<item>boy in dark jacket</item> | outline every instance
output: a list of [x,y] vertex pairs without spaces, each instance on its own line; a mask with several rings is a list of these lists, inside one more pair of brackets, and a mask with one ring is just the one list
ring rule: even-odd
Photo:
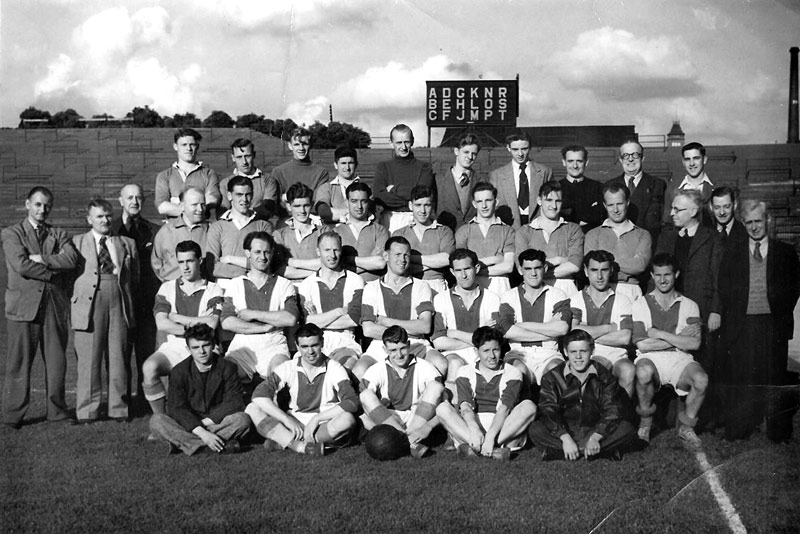
[[611,372],[601,365],[594,365],[591,359],[594,349],[594,339],[586,332],[577,328],[564,336],[561,349],[568,361],[560,364],[545,375],[541,384],[539,410],[541,418],[530,427],[530,437],[537,447],[543,448],[543,460],[563,458],[574,461],[583,455],[587,458],[598,455],[620,459],[619,449],[634,437],[635,431],[632,425],[621,418],[621,403],[617,381]]
[[236,364],[223,359],[213,352],[214,346],[213,330],[207,324],[198,324],[186,329],[184,336],[192,356],[174,367],[170,374],[170,386],[167,399],[167,414],[154,414],[150,421],[151,431],[170,444],[170,454],[181,450],[187,455],[192,455],[199,451],[228,454],[238,452],[240,448],[238,440],[250,430],[250,419],[244,412],[243,391],[240,383]]

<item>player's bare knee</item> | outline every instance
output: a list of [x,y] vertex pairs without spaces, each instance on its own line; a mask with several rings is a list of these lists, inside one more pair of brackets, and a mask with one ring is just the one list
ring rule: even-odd
[[636,380],[639,384],[644,385],[650,384],[653,380],[655,370],[652,364],[646,363],[642,363],[635,366],[635,374]]
[[444,386],[440,382],[430,381],[426,386],[421,397],[421,401],[429,403],[433,405],[438,405],[441,399],[442,395],[444,391]]

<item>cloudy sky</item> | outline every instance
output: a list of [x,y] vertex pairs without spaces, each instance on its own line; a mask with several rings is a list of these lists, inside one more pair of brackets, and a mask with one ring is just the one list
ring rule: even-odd
[[521,96],[519,125],[634,124],[640,134],[665,134],[676,113],[688,137],[708,144],[785,143],[787,122],[789,47],[800,46],[800,3],[795,0],[447,0],[149,0],[0,0],[0,126],[17,126],[19,112],[31,105],[54,112],[71,107],[86,117],[104,112],[121,117],[135,106],[149,105],[163,115],[190,111],[203,118],[218,108],[235,117],[252,111],[273,118],[290,117],[298,122],[328,121],[328,105],[333,105],[334,119],[352,123],[381,138],[395,122],[408,122],[417,132],[418,141],[425,141],[425,81],[455,79],[510,79],[519,74]]

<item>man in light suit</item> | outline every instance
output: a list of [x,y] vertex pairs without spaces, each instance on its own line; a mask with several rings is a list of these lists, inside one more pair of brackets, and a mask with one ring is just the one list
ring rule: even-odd
[[129,415],[127,402],[130,392],[128,330],[135,327],[133,291],[139,285],[139,262],[136,244],[131,238],[112,235],[112,206],[104,199],[92,199],[88,205],[87,221],[92,228],[89,232],[75,236],[73,240],[79,254],[78,273],[73,292],[71,313],[78,367],[76,414],[79,422],[89,423],[98,419],[102,394],[101,367],[106,355],[108,371],[108,416],[118,421],[126,421]]
[[627,186],[630,192],[630,203],[628,211],[628,218],[636,225],[650,232],[653,245],[655,245],[661,229],[661,220],[664,207],[664,202],[666,183],[660,179],[643,172],[644,150],[641,144],[634,139],[624,141],[620,148],[620,161],[623,168],[623,174],[608,181],[607,184],[618,184]]
[[552,180],[552,169],[530,159],[530,154],[532,142],[529,135],[523,131],[507,137],[507,147],[512,159],[510,163],[491,172],[489,176],[489,182],[498,190],[497,203],[497,216],[516,230],[523,226],[535,217],[537,206],[537,196],[542,183]]
[[480,151],[480,147],[477,136],[473,134],[466,134],[460,138],[454,150],[456,161],[449,171],[435,175],[436,188],[438,195],[436,205],[437,214],[436,219],[439,223],[449,227],[454,232],[459,227],[472,220],[476,215],[476,210],[473,205],[471,192],[477,183],[485,180],[485,175],[480,174],[472,168]]
[[8,278],[5,302],[8,338],[2,420],[4,427],[16,429],[20,427],[29,403],[30,387],[30,373],[37,347],[41,348],[46,373],[47,421],[70,421],[65,400],[65,379],[66,365],[65,350],[68,334],[67,316],[68,300],[64,273],[73,269],[77,262],[77,252],[63,230],[51,227],[46,221],[53,204],[53,194],[48,188],[36,186],[29,192],[26,202],[28,213],[26,220],[2,230],[2,240]]

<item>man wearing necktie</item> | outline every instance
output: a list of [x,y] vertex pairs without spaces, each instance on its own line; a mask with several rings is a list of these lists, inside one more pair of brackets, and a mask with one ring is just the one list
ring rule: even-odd
[[435,178],[437,194],[437,210],[436,221],[450,228],[454,232],[477,215],[472,202],[471,192],[477,183],[486,181],[486,177],[473,168],[480,151],[480,146],[477,136],[473,134],[466,134],[461,137],[453,150],[456,160],[449,172],[438,173]]
[[607,183],[627,186],[630,191],[630,205],[628,211],[628,217],[636,225],[650,232],[653,244],[656,244],[661,228],[661,223],[666,187],[666,183],[661,179],[653,176],[643,171],[644,150],[641,144],[635,139],[629,139],[622,144],[619,151],[619,160],[623,170],[623,174],[611,179]]
[[530,153],[532,145],[530,136],[525,131],[521,131],[506,138],[507,149],[511,155],[511,162],[504,166],[491,172],[488,179],[498,191],[497,204],[497,215],[504,222],[511,225],[515,230],[525,225],[536,216],[538,191],[542,184],[552,179],[552,169],[530,159]]
[[53,205],[53,194],[48,188],[37,186],[30,190],[25,204],[28,214],[25,220],[2,230],[2,240],[8,278],[5,300],[8,337],[5,382],[2,395],[2,425],[12,429],[20,428],[29,403],[30,393],[30,372],[38,346],[44,360],[46,379],[46,416],[48,421],[70,421],[65,400],[66,347],[68,334],[68,300],[66,274],[76,266],[78,255],[64,229],[50,227],[46,222]]
[[153,311],[155,296],[160,286],[160,282],[153,271],[150,260],[154,239],[160,226],[142,217],[141,212],[145,199],[142,188],[137,184],[127,184],[121,188],[119,200],[122,210],[122,216],[112,221],[112,235],[128,237],[135,242],[139,259],[140,284],[134,296],[134,312],[136,320],[136,329],[129,338],[135,353],[135,360],[137,372],[137,401],[140,407],[146,405],[142,388],[142,363],[155,351],[157,331]]
[[769,237],[768,226],[769,217],[765,203],[757,200],[743,200],[740,212],[748,239],[728,244],[719,277],[719,284],[723,313],[722,350],[725,355],[722,379],[726,396],[725,438],[730,440],[747,438],[766,416],[767,435],[772,441],[780,442],[789,440],[792,432],[792,417],[796,411],[797,402],[786,398],[784,391],[776,387],[790,384],[787,368],[788,358],[788,342],[793,336],[794,321],[793,312],[800,295],[800,263],[793,246]]
[[133,288],[139,289],[139,260],[135,242],[128,237],[112,236],[112,206],[104,199],[92,199],[88,205],[87,221],[91,227],[89,232],[74,237],[73,241],[79,253],[77,278],[74,285],[71,314],[78,368],[76,414],[79,422],[90,423],[99,419],[102,393],[101,369],[104,359],[108,362],[108,416],[118,421],[125,421],[129,418],[130,376],[129,370],[130,350],[128,343],[129,330],[135,327]]

